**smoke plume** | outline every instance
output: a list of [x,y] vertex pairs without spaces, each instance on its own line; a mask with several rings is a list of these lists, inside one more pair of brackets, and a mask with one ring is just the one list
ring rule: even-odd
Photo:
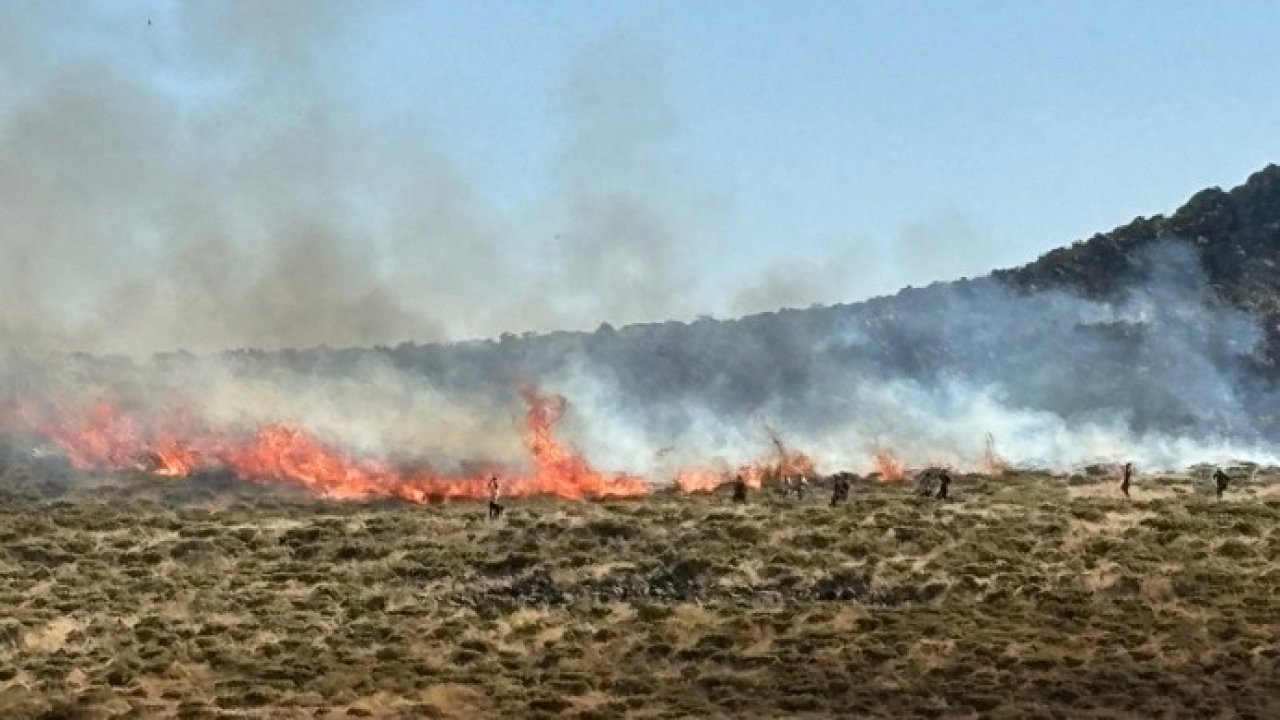
[[806,452],[820,470],[870,472],[890,458],[911,468],[935,464],[980,471],[1000,462],[1059,470],[1129,459],[1149,468],[1177,468],[1198,462],[1244,460],[1274,463],[1273,388],[1256,369],[1261,332],[1254,317],[1216,302],[1192,246],[1171,240],[1149,246],[1133,263],[1130,291],[1110,302],[1087,300],[1059,292],[1019,293],[991,278],[913,290],[864,304],[765,314],[728,322],[669,323],[453,345],[406,345],[384,350],[316,350],[159,356],[144,362],[77,355],[34,360],[11,354],[2,369],[9,417],[21,417],[23,407],[80,408],[102,398],[144,424],[164,423],[176,413],[206,426],[243,429],[281,423],[305,429],[352,456],[384,458],[448,469],[494,463],[512,469],[527,466],[518,429],[522,410],[518,389],[532,384],[569,398],[562,434],[595,465],[664,483],[689,467],[734,468],[793,448]]
[[10,348],[145,354],[155,351],[362,345],[496,335],[501,331],[577,327],[694,314],[695,282],[687,258],[696,211],[686,203],[688,185],[664,149],[678,127],[659,58],[641,44],[620,37],[587,48],[565,73],[547,113],[560,132],[558,156],[550,160],[547,195],[512,210],[479,195],[434,128],[430,98],[388,102],[379,93],[431,92],[417,74],[393,75],[361,50],[396,20],[394,6],[373,9],[335,2],[228,3],[89,7],[70,3],[10,4],[0,15],[0,212],[5,263],[0,266],[0,345]]
[[[45,452],[50,418],[83,417],[101,400],[139,427],[186,425],[246,432],[284,422],[358,457],[452,468],[528,465],[520,389],[534,386],[569,398],[560,430],[596,465],[664,482],[689,465],[728,468],[777,452],[774,437],[809,454],[821,469],[868,471],[888,452],[907,464],[978,468],[997,454],[1013,463],[1061,468],[1126,458],[1151,467],[1240,458],[1273,462],[1275,390],[1257,369],[1260,329],[1253,317],[1218,303],[1193,250],[1173,239],[1136,258],[1128,293],[1109,301],[1014,290],[991,278],[914,289],[861,304],[754,315],[736,321],[696,320],[451,344],[413,344],[514,331],[695,316],[702,302],[695,237],[707,214],[667,146],[679,127],[658,56],[622,38],[593,46],[569,69],[552,106],[562,128],[551,196],[520,212],[503,212],[475,194],[418,102],[403,110],[365,111],[363,99],[387,68],[362,65],[360,48],[377,35],[371,14],[350,3],[223,3],[95,7],[51,2],[0,6],[0,410],[0,430],[24,452]],[[837,284],[860,259],[844,256],[841,264],[804,257],[769,272],[728,301],[737,310],[782,304]],[[948,231],[970,246],[982,233],[947,215],[904,231],[901,246],[913,258],[930,257],[921,244]]]

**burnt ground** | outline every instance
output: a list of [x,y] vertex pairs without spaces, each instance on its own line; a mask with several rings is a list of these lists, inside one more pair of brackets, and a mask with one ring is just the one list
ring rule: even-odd
[[1111,480],[1026,474],[958,478],[950,502],[916,498],[907,487],[856,485],[849,505],[831,510],[821,490],[800,503],[763,492],[737,507],[724,495],[683,497],[667,494],[626,502],[511,501],[504,521],[487,523],[480,503],[424,506],[323,502],[291,494],[201,481],[123,478],[48,495],[39,481],[10,471],[0,489],[0,717],[403,717],[407,718],[544,717],[1277,717],[1280,707],[1280,493],[1267,474],[1236,486],[1227,501],[1215,503],[1202,477],[1139,478],[1132,502],[1120,497]]

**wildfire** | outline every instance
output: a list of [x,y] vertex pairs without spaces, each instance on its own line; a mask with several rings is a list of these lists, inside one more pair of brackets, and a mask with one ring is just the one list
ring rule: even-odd
[[[437,499],[482,499],[488,495],[488,478],[498,475],[503,496],[524,497],[546,495],[574,499],[593,497],[637,497],[649,492],[646,479],[626,473],[597,471],[578,450],[560,440],[553,431],[569,409],[564,398],[527,389],[520,393],[527,409],[519,432],[528,457],[528,469],[521,471],[495,465],[474,465],[458,474],[440,473],[429,467],[400,465],[378,458],[355,456],[299,425],[279,421],[249,428],[211,428],[183,412],[171,411],[157,415],[123,410],[104,399],[78,411],[52,405],[35,411],[31,405],[17,405],[0,414],[0,434],[38,437],[60,449],[72,466],[80,470],[139,471],[170,477],[185,477],[204,471],[223,471],[249,482],[289,484],[328,499],[398,498],[419,503]],[[740,475],[748,486],[757,489],[786,477],[815,475],[814,463],[806,454],[787,447],[773,430],[768,431],[773,451],[764,459],[735,466],[688,467],[675,472],[674,487],[684,493],[709,492]],[[885,478],[901,478],[903,468],[884,451],[877,454]]]
[[[149,424],[103,400],[81,414],[50,410],[39,417],[23,414],[30,433],[57,445],[75,468],[83,470],[148,471],[159,475],[180,477],[204,470],[223,469],[242,479],[262,483],[281,482],[300,486],[321,497],[335,499],[394,497],[420,503],[436,498],[484,498],[488,479],[493,473],[500,476],[505,496],[552,495],[576,499],[587,497],[635,497],[649,491],[642,478],[622,473],[609,474],[595,470],[578,451],[559,440],[552,430],[568,408],[563,398],[527,390],[521,394],[528,408],[521,432],[523,443],[531,458],[532,472],[507,472],[495,465],[469,475],[446,475],[427,469],[403,469],[378,459],[354,457],[298,426],[284,423],[266,424],[249,432],[211,431],[176,413]],[[4,431],[10,432],[17,416],[10,415]]]
[[874,452],[874,464],[882,482],[899,482],[905,478],[905,465],[893,455],[888,449],[881,447]]
[[722,484],[728,481],[728,476],[726,472],[707,468],[688,468],[678,471],[675,476],[674,485],[679,491],[687,493],[700,493],[713,491]]
[[646,494],[647,486],[642,478],[625,474],[605,474],[592,469],[583,456],[554,437],[551,429],[564,415],[567,405],[563,397],[538,395],[535,391],[526,389],[521,393],[528,407],[524,426],[523,441],[532,458],[535,472],[529,476],[515,478],[511,486],[515,494],[531,495],[550,494],[571,498],[589,496],[612,497],[631,497]]
[[38,429],[50,441],[61,447],[73,467],[83,470],[98,468],[123,469],[142,469],[141,457],[142,427],[131,418],[120,414],[106,401],[98,401],[81,419],[47,422]]
[[738,466],[734,472],[703,467],[685,468],[678,471],[674,479],[674,486],[682,492],[689,493],[711,492],[736,476],[741,476],[748,487],[755,489],[763,487],[766,481],[776,481],[784,477],[799,475],[810,476],[817,472],[812,459],[802,452],[786,447],[777,434],[769,429],[771,443],[774,447],[773,456],[767,459]]

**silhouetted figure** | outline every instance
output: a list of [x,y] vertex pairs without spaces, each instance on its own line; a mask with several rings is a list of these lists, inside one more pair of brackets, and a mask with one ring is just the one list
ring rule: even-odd
[[798,500],[803,500],[808,483],[807,478],[803,475],[797,475],[793,477],[794,490]]
[[1124,464],[1122,471],[1122,480],[1120,488],[1125,497],[1129,499],[1130,495],[1129,490],[1131,485],[1132,471],[1132,463],[1127,463]]
[[503,506],[498,502],[500,489],[499,481],[496,475],[491,477],[488,484],[489,495],[488,512],[488,516],[491,521],[500,518],[504,510]]
[[843,472],[834,477],[832,488],[832,496],[830,504],[833,507],[846,501],[848,497],[850,487],[850,483],[847,477]]
[[917,482],[916,493],[923,497],[931,497],[934,493],[934,484],[937,478],[937,470],[933,468],[928,468],[920,472]]
[[935,496],[938,500],[943,500],[947,499],[948,495],[949,486],[951,482],[951,477],[949,473],[945,468],[938,471],[939,488]]
[[733,491],[732,500],[736,503],[745,503],[747,495],[747,487],[745,482],[741,475],[737,475],[733,483]]
[[1213,477],[1215,482],[1217,499],[1221,499],[1224,493],[1228,488],[1231,478],[1220,468],[1216,468]]

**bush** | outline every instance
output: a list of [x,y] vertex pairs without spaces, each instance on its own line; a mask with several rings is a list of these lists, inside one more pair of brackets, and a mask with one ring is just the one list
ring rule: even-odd
[[1219,555],[1232,559],[1237,560],[1243,559],[1250,556],[1252,553],[1248,545],[1238,540],[1228,540],[1221,545],[1217,551]]
[[589,522],[583,527],[583,531],[592,536],[603,538],[607,540],[618,539],[629,539],[635,537],[638,533],[638,529],[630,524],[611,519],[603,519]]

